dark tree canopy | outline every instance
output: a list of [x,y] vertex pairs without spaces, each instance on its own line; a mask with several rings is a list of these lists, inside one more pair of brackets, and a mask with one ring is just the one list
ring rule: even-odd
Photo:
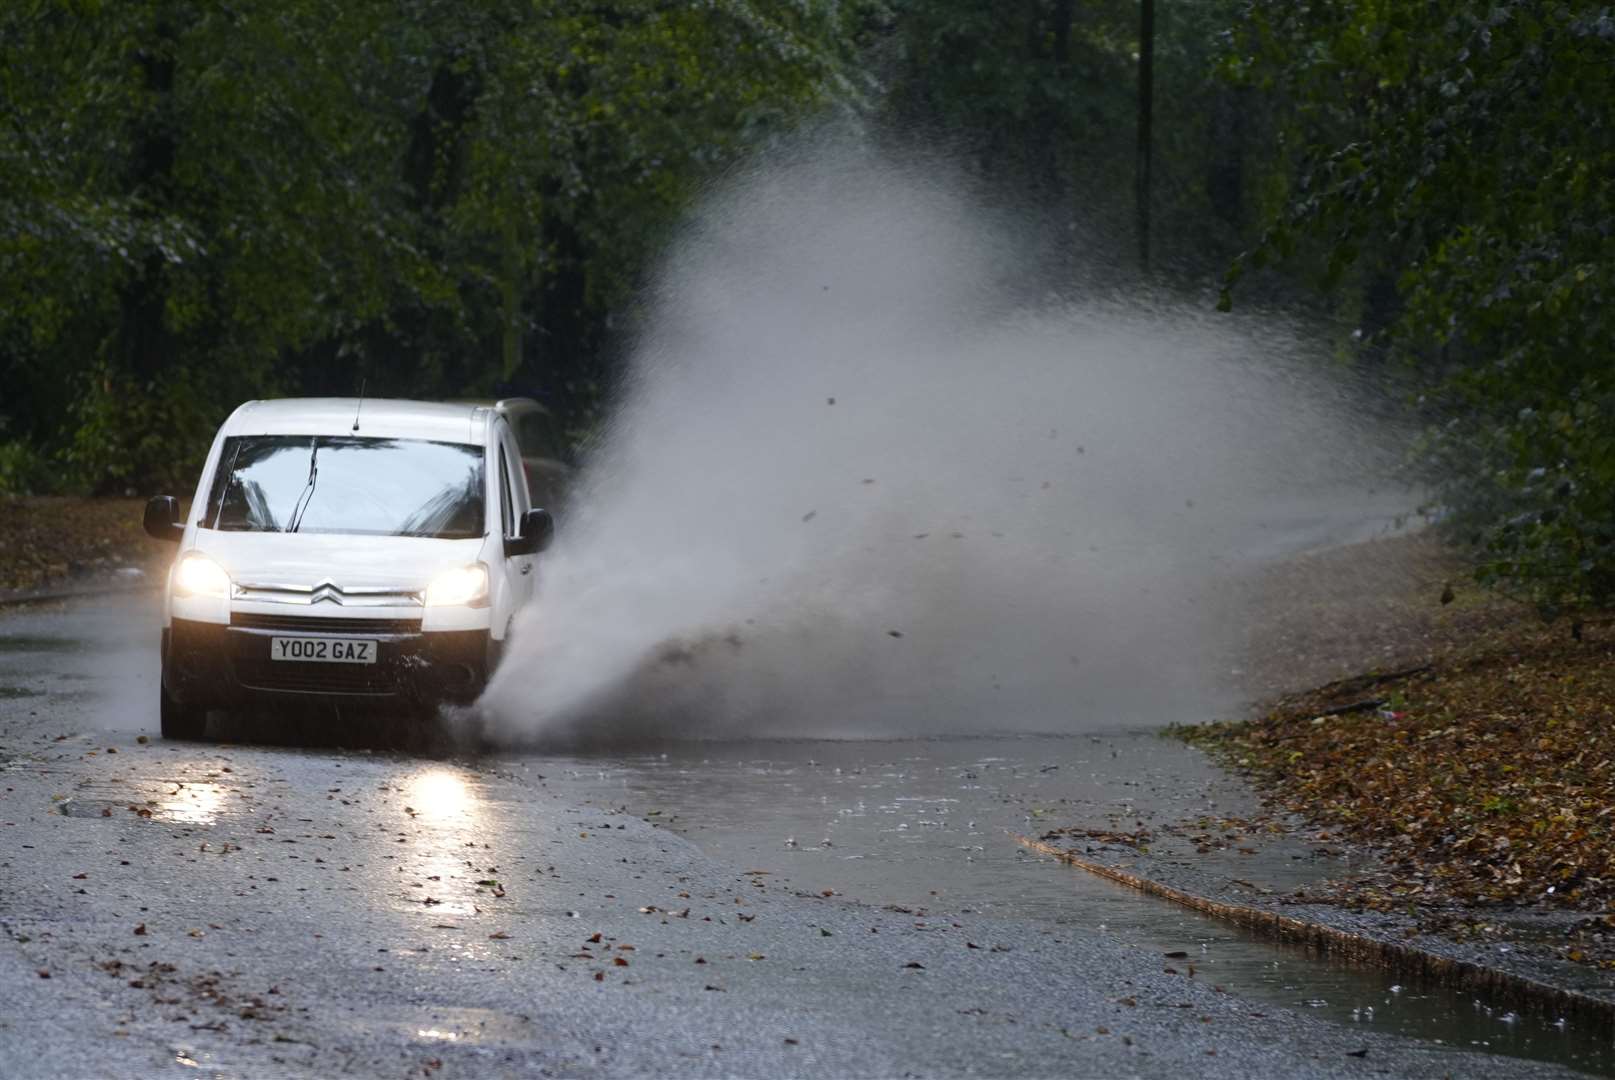
[[1285,202],[1257,247],[1229,275],[1236,280],[1245,267],[1312,251],[1327,286],[1354,297],[1367,345],[1414,368],[1426,393],[1419,403],[1432,424],[1418,462],[1454,532],[1482,550],[1481,577],[1532,596],[1546,612],[1615,600],[1615,15],[1600,3],[1352,2],[1310,5],[1256,0],[1242,23],[1230,72],[1245,83],[1298,102],[1292,133],[1303,147]]
[[[369,392],[427,397],[523,391],[543,398],[579,433],[596,422],[648,266],[696,195],[748,152],[830,112],[853,117],[873,138],[948,155],[1000,203],[1031,210],[1039,226],[1025,258],[1040,289],[1058,293],[1095,266],[1104,288],[1136,279],[1202,296],[1227,266],[1222,303],[1302,299],[1346,327],[1342,351],[1387,387],[1413,379],[1426,432],[1416,462],[1454,534],[1477,545],[1481,577],[1531,595],[1549,612],[1615,600],[1615,14],[1594,0],[1154,0],[709,0],[240,0],[16,0],[0,15],[0,492],[184,484],[223,412],[249,395]],[[1149,228],[1147,271],[1134,238]]]
[[465,395],[517,383],[583,422],[601,397],[604,326],[629,298],[638,274],[694,191],[743,150],[833,97],[851,96],[852,15],[836,3],[711,3],[460,0],[251,0],[226,6],[200,0],[23,0],[0,9],[0,92],[9,120],[0,127],[0,321],[0,488],[27,488],[50,480],[53,459],[93,488],[183,479],[227,407],[253,394],[353,392],[364,378],[374,394]]

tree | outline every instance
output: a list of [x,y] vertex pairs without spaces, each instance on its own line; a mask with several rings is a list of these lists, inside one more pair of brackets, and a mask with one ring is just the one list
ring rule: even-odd
[[63,460],[92,488],[183,483],[225,411],[243,397],[284,392],[353,392],[364,378],[373,392],[432,396],[492,391],[499,383],[526,382],[572,414],[587,415],[611,381],[605,331],[610,315],[624,311],[644,266],[689,197],[745,148],[826,102],[856,97],[850,65],[863,8],[830,0],[723,0],[698,6],[664,0],[406,0],[246,0],[226,6],[206,0],[24,0],[0,7],[0,83],[8,122],[0,126],[0,353],[0,490],[31,486]]
[[1306,143],[1288,194],[1261,241],[1230,273],[1231,285],[1247,267],[1313,250],[1323,255],[1325,285],[1337,289],[1374,280],[1395,281],[1393,298],[1362,306],[1372,317],[1364,339],[1419,373],[1430,429],[1418,464],[1435,485],[1448,526],[1480,551],[1479,577],[1532,597],[1546,614],[1615,600],[1615,90],[1615,17],[1597,3],[1483,3],[1465,0],[1410,5],[1363,0],[1321,6],[1256,0],[1239,32],[1229,69],[1237,78],[1299,102],[1294,132]]

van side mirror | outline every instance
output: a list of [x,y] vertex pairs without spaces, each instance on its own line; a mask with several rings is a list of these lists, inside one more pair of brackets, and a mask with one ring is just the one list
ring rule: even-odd
[[154,538],[165,541],[178,542],[183,538],[184,526],[180,520],[178,500],[171,496],[157,496],[149,500],[144,511],[143,524],[145,532]]
[[518,536],[505,539],[505,553],[507,557],[539,553],[548,549],[552,542],[554,534],[554,520],[549,511],[540,507],[526,511],[519,523]]

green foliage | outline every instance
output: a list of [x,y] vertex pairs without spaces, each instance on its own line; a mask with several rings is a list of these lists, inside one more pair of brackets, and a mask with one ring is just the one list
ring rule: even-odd
[[1599,3],[1486,3],[1464,0],[1411,4],[1364,0],[1322,6],[1254,0],[1229,66],[1231,75],[1297,101],[1295,132],[1306,144],[1285,203],[1257,248],[1231,272],[1316,247],[1325,286],[1340,289],[1355,273],[1394,279],[1396,301],[1364,327],[1369,345],[1415,367],[1427,388],[1421,404],[1433,421],[1420,461],[1453,530],[1479,547],[1481,579],[1530,595],[1545,613],[1615,601],[1615,118],[1615,15]]
[[[0,429],[91,488],[175,486],[194,468],[214,426],[241,399],[276,391],[350,393],[366,378],[372,392],[428,396],[482,392],[516,381],[574,412],[587,412],[607,380],[601,327],[619,309],[683,203],[739,153],[804,111],[856,97],[848,70],[859,7],[825,0],[725,0],[704,4],[511,0],[247,0],[226,7],[203,0],[21,0],[0,7],[0,177]],[[0,488],[21,486],[21,465],[0,472]]]
[[56,471],[29,443],[18,441],[0,442],[0,492],[23,494],[44,494],[54,492],[58,487]]
[[73,410],[74,435],[63,461],[78,474],[99,477],[101,488],[117,493],[133,493],[137,484],[149,484],[156,489],[186,494],[195,481],[195,467],[205,457],[220,419],[220,403],[235,380],[216,369],[175,365],[154,379],[142,383],[102,365],[85,376],[83,393]]

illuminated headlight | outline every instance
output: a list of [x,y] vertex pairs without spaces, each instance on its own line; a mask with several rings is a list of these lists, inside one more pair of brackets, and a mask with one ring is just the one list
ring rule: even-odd
[[207,556],[192,552],[181,559],[176,568],[173,581],[175,594],[180,596],[225,598],[229,595],[231,583],[229,576],[219,564]]
[[487,605],[489,578],[486,566],[480,562],[446,571],[433,580],[426,591],[425,602],[427,607],[448,606],[480,607]]

